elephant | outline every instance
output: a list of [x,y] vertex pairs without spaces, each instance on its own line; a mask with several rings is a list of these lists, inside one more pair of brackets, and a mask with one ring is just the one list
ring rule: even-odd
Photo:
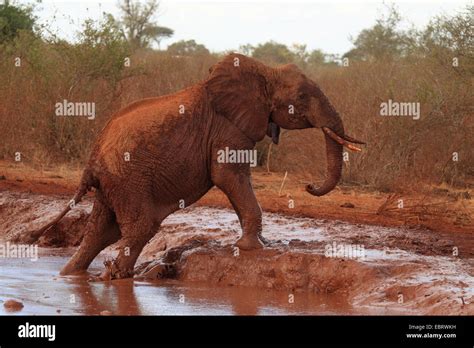
[[362,149],[352,144],[365,144],[346,134],[339,114],[317,84],[305,76],[295,64],[270,67],[252,58],[232,52],[210,68],[206,80],[173,94],[139,100],[125,107],[112,116],[98,135],[76,193],[68,206],[52,221],[32,234],[34,241],[60,220],[90,189],[95,191],[94,202],[83,239],[78,249],[61,271],[61,276],[85,272],[95,257],[108,246],[118,241],[118,253],[108,277],[114,279],[132,277],[136,260],[147,242],[158,232],[161,223],[166,217],[184,206],[188,206],[200,199],[207,191],[216,186],[225,193],[236,212],[242,228],[242,235],[234,245],[243,250],[262,249],[267,242],[262,235],[262,211],[253,190],[249,163],[218,160],[218,152],[226,148],[238,151],[253,151],[256,143],[268,135],[274,143],[278,143],[280,128],[287,129],[321,128],[325,135],[327,159],[327,177],[320,187],[310,184],[305,189],[312,195],[321,196],[331,191],[341,178],[343,145],[356,152]]

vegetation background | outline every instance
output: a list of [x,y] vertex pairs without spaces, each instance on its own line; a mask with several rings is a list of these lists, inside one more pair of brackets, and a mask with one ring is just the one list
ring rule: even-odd
[[[288,47],[277,42],[267,42],[256,46],[244,45],[237,50],[270,65],[295,63],[320,85],[342,116],[348,133],[368,142],[362,153],[348,154],[342,183],[363,186],[384,191],[422,190],[433,185],[447,185],[460,188],[472,188],[474,184],[474,96],[472,87],[474,72],[474,6],[468,6],[455,15],[434,17],[425,28],[405,30],[400,28],[401,17],[394,5],[388,7],[384,15],[353,39],[353,49],[340,57],[317,50],[309,52],[304,45],[298,44]],[[156,0],[140,3],[129,0],[121,0],[122,18],[115,18],[105,13],[101,21],[86,20],[73,43],[62,40],[46,26],[37,25],[34,7],[6,2],[0,6],[0,158],[14,161],[16,153],[21,153],[23,162],[42,168],[58,165],[82,166],[86,161],[96,135],[111,116],[122,107],[138,99],[172,93],[206,78],[209,67],[227,52],[210,53],[208,49],[192,40],[174,43],[165,50],[151,49],[153,43],[172,36],[174,30],[156,25],[156,14],[159,4]],[[268,170],[303,174],[316,181],[323,179],[325,167],[324,141],[320,130],[309,129],[299,131],[283,132],[279,146],[271,145],[268,138],[258,144],[259,164]],[[402,102],[420,102],[421,117],[418,121],[408,117],[379,117],[380,104],[389,99]],[[55,103],[63,101],[95,102],[97,115],[94,121],[81,117],[55,117]]]

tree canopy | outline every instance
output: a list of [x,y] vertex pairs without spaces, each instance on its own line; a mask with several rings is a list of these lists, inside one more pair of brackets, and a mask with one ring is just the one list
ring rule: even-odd
[[15,5],[11,3],[7,0],[5,0],[4,4],[0,4],[0,43],[13,40],[17,36],[21,30],[32,32],[36,21],[36,16],[32,15],[33,7],[29,6],[25,6]]
[[254,46],[248,44],[240,47],[240,51],[245,54],[265,62],[278,65],[292,63],[297,64],[302,67],[313,67],[326,64],[335,64],[334,62],[335,56],[330,55],[325,53],[321,50],[317,49],[310,51],[307,50],[307,46],[303,44],[294,44],[290,47],[284,44],[273,41],[268,41],[268,42]]
[[129,43],[133,49],[144,48],[150,47],[151,43],[155,42],[159,45],[162,39],[171,37],[174,33],[172,29],[154,24],[156,21],[155,17],[158,13],[159,7],[159,2],[156,0],[149,0],[145,3],[141,3],[135,0],[121,0],[119,7],[122,13],[122,17],[117,23]]
[[182,40],[172,44],[168,46],[167,51],[171,54],[177,56],[189,56],[206,54],[210,54],[209,50],[205,46],[201,44],[196,43],[195,40]]
[[410,31],[404,31],[399,28],[402,18],[396,7],[392,6],[388,8],[388,15],[383,15],[377,19],[376,24],[369,28],[362,30],[356,38],[351,40],[355,47],[344,54],[344,57],[360,60],[378,60],[392,57],[398,57],[406,55],[410,50],[414,42]]

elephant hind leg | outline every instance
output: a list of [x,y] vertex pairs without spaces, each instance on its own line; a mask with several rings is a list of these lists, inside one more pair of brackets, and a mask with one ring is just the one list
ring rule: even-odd
[[97,191],[93,209],[86,226],[86,232],[79,248],[68,262],[63,268],[60,273],[62,275],[67,275],[81,272],[86,270],[94,259],[103,249],[119,240],[121,235],[119,227],[114,212],[105,203],[100,191]]
[[106,269],[100,278],[105,279],[120,279],[133,277],[135,263],[144,247],[157,231],[161,222],[153,221],[144,214],[132,223],[123,224],[119,225],[122,232],[122,237],[118,243],[119,254],[114,260],[106,264]]

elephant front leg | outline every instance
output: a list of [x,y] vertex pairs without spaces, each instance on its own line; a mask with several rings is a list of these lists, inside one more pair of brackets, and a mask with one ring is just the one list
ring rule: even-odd
[[250,173],[241,173],[221,168],[219,172],[214,178],[214,183],[226,194],[234,208],[239,218],[242,229],[242,236],[235,244],[239,249],[246,250],[262,249],[263,247],[261,234],[262,230],[262,212],[254,193],[250,179]]
[[[257,203],[258,210],[256,208],[250,211],[247,206],[242,209],[242,206],[236,205],[236,210],[240,211],[242,217],[241,219],[242,235],[236,243],[235,245],[240,249],[245,250],[250,250],[259,249],[263,248],[263,244],[259,237],[261,236],[262,224],[261,212],[260,208]],[[243,209],[246,213],[241,213]]]

